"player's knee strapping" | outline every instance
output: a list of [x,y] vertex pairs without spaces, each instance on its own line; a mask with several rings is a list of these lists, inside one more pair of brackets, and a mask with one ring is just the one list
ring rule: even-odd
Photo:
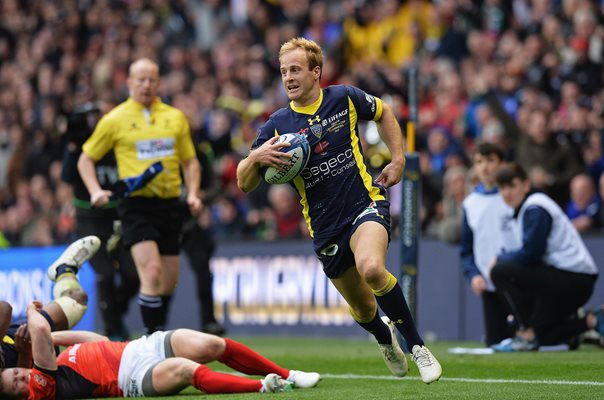
[[79,322],[82,318],[87,309],[87,305],[81,304],[74,299],[70,297],[66,296],[61,297],[57,298],[53,301],[60,306],[64,313],[67,319],[69,329],[70,329]]
[[53,297],[56,299],[61,297],[65,291],[70,290],[78,290],[76,289],[82,290],[79,282],[75,274],[68,273],[66,274],[62,274],[57,280],[54,286],[53,291]]

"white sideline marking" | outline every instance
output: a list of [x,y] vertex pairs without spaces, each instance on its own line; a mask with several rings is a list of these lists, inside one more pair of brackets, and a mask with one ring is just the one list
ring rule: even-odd
[[[441,381],[480,383],[509,383],[532,384],[559,385],[572,385],[595,386],[604,386],[604,382],[590,381],[575,381],[553,380],[535,380],[513,379],[488,379],[466,378],[453,378],[442,377]],[[341,379],[359,379],[382,380],[396,380],[405,379],[420,380],[420,377],[408,377],[402,378],[391,376],[355,375],[357,374],[321,374],[322,378]]]

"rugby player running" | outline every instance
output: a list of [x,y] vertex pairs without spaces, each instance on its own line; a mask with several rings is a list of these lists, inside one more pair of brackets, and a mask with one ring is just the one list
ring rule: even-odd
[[[239,163],[237,171],[238,185],[245,192],[251,191],[260,183],[260,169],[267,166],[281,168],[288,164],[288,156],[278,150],[288,144],[277,143],[278,135],[288,133],[304,134],[308,139],[312,150],[307,166],[292,182],[301,198],[303,213],[313,240],[314,250],[322,264],[325,273],[350,306],[350,311],[355,321],[363,328],[375,336],[387,366],[395,376],[405,376],[408,370],[407,362],[394,333],[394,326],[402,333],[424,383],[430,383],[439,379],[442,373],[441,365],[426,347],[416,328],[398,281],[386,268],[385,262],[390,236],[389,202],[386,197],[386,188],[400,182],[405,164],[401,129],[390,107],[380,99],[352,86],[332,86],[322,89],[320,83],[323,60],[322,50],[315,42],[302,38],[294,38],[283,44],[279,54],[281,78],[290,103],[270,116],[269,120],[259,128],[257,137],[248,156]],[[390,151],[392,160],[374,181],[368,171],[363,159],[358,128],[358,120],[376,121],[380,135]],[[378,304],[385,316],[380,318]]]

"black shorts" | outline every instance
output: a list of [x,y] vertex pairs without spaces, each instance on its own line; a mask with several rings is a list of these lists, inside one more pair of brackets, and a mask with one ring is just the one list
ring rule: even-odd
[[135,244],[143,241],[152,240],[156,242],[162,255],[178,255],[180,251],[181,231],[185,213],[185,204],[177,198],[167,199],[135,197],[121,199],[118,208],[118,213],[122,223],[122,232],[124,244],[128,249]]
[[379,223],[384,226],[388,233],[388,239],[390,242],[390,213],[389,211],[390,203],[386,200],[370,203],[362,212],[358,214],[350,224],[345,226],[341,231],[327,238],[315,238],[313,241],[314,250],[317,256],[322,263],[324,272],[328,278],[332,279],[340,276],[349,268],[355,265],[354,255],[350,247],[350,238],[361,224],[368,221],[374,221]]

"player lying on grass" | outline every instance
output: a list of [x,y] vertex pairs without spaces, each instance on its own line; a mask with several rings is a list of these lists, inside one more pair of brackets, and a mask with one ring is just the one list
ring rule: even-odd
[[[41,315],[47,320],[52,331],[70,329],[80,321],[86,311],[88,299],[87,295],[81,287],[76,276],[78,268],[98,251],[100,244],[100,239],[95,236],[88,236],[74,241],[49,268],[48,273],[50,279],[56,282],[53,291],[54,300],[43,307],[40,311]],[[25,319],[12,321],[12,307],[8,302],[0,301],[0,351],[0,368],[17,367],[32,367],[31,348]]]
[[[130,342],[111,342],[105,337],[92,332],[78,331],[51,332],[48,322],[39,312],[41,304],[33,301],[27,308],[28,328],[31,339],[34,364],[33,369],[21,368],[5,369],[0,375],[0,398],[43,400],[105,397],[134,397],[174,395],[190,385],[208,394],[256,392],[283,392],[298,388],[307,388],[316,386],[321,378],[319,374],[286,369],[281,367],[242,344],[232,340],[187,329],[180,329],[165,332],[159,331]],[[264,379],[255,379],[212,371],[204,364],[216,360],[240,372],[252,375],[265,375]],[[54,351],[54,345],[69,346],[57,357]]]

